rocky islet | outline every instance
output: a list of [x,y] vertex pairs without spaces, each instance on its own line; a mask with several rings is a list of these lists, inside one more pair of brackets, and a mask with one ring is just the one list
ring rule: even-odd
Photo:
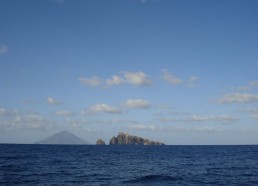
[[111,145],[165,145],[164,143],[157,141],[155,141],[151,140],[136,136],[134,136],[121,132],[116,136],[118,137],[112,137],[109,143]]

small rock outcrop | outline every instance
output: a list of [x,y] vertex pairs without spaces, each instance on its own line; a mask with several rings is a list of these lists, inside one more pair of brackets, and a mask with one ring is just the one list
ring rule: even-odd
[[96,141],[96,145],[105,145],[105,141],[101,139],[99,139]]
[[117,137],[112,137],[109,144],[112,145],[165,145],[164,143],[157,141],[155,141],[151,140],[136,136],[131,136],[131,135],[120,132]]

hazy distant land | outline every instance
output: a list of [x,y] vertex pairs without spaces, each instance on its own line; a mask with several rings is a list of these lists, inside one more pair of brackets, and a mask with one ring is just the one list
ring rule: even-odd
[[[63,131],[56,133],[40,141],[35,143],[36,144],[53,144],[70,145],[85,145],[90,144],[85,141],[77,136],[67,131]],[[155,141],[144,138],[138,136],[134,136],[121,132],[115,138],[115,136],[110,139],[109,144],[112,145],[165,145],[164,143],[157,141]],[[97,145],[105,145],[105,141],[101,139],[98,139],[96,142]]]
[[82,139],[75,135],[67,131],[63,131],[56,133],[38,142],[35,143],[38,144],[54,144],[71,145],[78,145],[89,144]]

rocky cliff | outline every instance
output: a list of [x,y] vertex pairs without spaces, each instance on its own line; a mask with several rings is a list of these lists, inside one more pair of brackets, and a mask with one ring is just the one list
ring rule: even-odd
[[131,135],[120,132],[117,137],[112,137],[109,144],[112,145],[165,145],[164,143],[157,141],[155,141],[151,140],[136,136],[131,136]]
[[98,139],[96,143],[96,145],[105,145],[105,141],[101,139]]

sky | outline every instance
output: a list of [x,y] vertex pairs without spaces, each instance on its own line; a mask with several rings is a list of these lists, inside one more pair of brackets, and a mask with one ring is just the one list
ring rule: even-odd
[[126,133],[164,142],[170,145],[207,145],[258,144],[258,1],[253,0],[109,0],[0,0],[0,143],[33,143],[62,130],[68,130],[93,145],[99,137],[107,142],[121,131]]

